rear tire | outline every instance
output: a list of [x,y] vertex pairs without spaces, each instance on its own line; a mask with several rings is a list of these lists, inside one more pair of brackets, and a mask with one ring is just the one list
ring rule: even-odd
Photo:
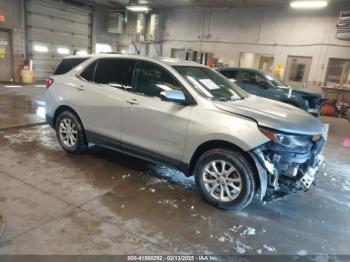
[[195,178],[197,186],[204,200],[215,207],[226,210],[240,210],[251,204],[256,192],[255,172],[251,165],[244,156],[240,152],[226,149],[214,149],[206,152],[198,159],[195,169]]
[[66,151],[70,153],[79,154],[83,153],[87,147],[85,136],[85,132],[82,124],[78,118],[75,114],[69,111],[64,111],[58,115],[55,126],[56,131],[57,139],[61,147]]

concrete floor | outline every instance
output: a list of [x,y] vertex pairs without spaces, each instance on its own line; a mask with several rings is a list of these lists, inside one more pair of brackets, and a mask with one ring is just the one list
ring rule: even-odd
[[345,254],[350,254],[350,149],[343,148],[341,144],[345,137],[350,135],[350,123],[344,120],[331,118],[321,118],[325,122],[330,123],[329,141],[325,150],[326,161],[318,185],[305,193],[300,193],[272,203],[263,204],[256,200],[242,212],[225,212],[211,207],[201,200],[192,179],[187,179],[176,171],[104,149],[95,147],[82,156],[71,155],[63,152],[57,144],[54,131],[46,125],[29,126],[44,121],[42,103],[44,87],[0,87],[0,210],[6,221],[6,227],[0,239],[0,254],[189,254]]

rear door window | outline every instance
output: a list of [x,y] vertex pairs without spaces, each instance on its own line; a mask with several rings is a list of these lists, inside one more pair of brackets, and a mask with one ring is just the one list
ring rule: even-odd
[[80,64],[88,59],[89,58],[66,58],[68,59],[63,59],[57,68],[54,73],[54,75],[61,75],[65,74]]
[[97,66],[95,70],[93,81],[94,83],[109,85],[118,88],[122,88],[124,89],[131,88],[131,77],[129,73],[132,69],[133,62],[127,59],[109,58],[104,58],[98,60]]

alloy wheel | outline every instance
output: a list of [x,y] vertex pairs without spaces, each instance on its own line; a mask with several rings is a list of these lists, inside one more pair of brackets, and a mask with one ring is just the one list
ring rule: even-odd
[[202,174],[204,184],[206,189],[210,194],[214,198],[221,201],[226,202],[232,201],[238,197],[242,189],[242,181],[240,173],[237,170],[232,164],[226,161],[222,160],[216,160],[211,162],[206,165]]
[[69,118],[63,118],[60,123],[59,126],[59,134],[60,138],[64,145],[65,145],[68,147],[72,147],[76,145],[78,138],[78,132],[76,124],[75,125],[74,121]]

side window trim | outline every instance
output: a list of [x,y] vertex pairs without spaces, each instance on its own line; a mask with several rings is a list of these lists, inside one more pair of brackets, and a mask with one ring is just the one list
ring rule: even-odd
[[[80,72],[76,74],[76,78],[77,76],[80,80],[90,83],[94,83],[94,78],[99,59],[96,59],[94,60],[85,66]],[[90,65],[95,64],[92,77],[90,81],[81,76],[87,69]]]
[[99,64],[99,60],[101,59],[97,59],[93,61],[96,62],[94,68],[91,82],[94,83],[96,70]]
[[[53,73],[53,75],[63,75],[68,73],[75,68],[80,65],[80,64],[85,62],[89,58],[63,58],[60,63],[57,67]],[[66,66],[65,68],[61,68],[62,66]]]

